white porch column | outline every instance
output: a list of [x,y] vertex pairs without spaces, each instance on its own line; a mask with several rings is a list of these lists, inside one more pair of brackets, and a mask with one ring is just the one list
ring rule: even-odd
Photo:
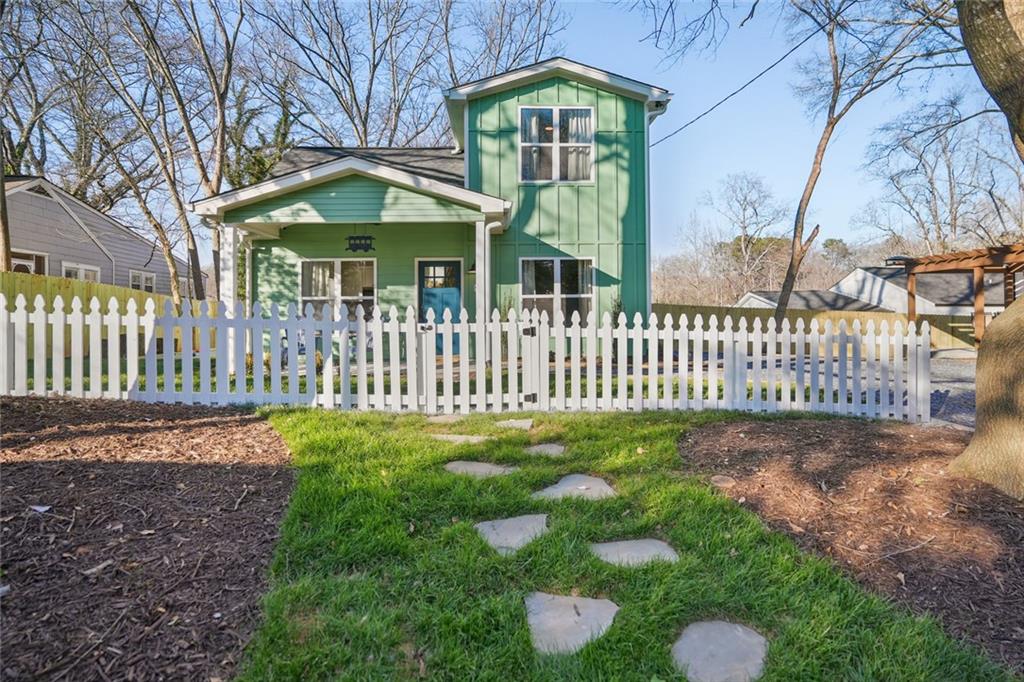
[[488,320],[489,309],[487,300],[489,292],[489,235],[485,221],[476,221],[475,226],[475,262],[476,268],[475,283],[476,321],[479,322]]
[[[237,267],[240,237],[240,231],[235,225],[221,224],[220,262],[220,280],[218,284],[218,290],[223,313],[228,318],[233,317],[237,298]],[[218,349],[218,355],[227,359],[229,371],[233,371],[235,364],[235,337],[234,330],[228,328],[226,355],[222,354],[225,349]]]

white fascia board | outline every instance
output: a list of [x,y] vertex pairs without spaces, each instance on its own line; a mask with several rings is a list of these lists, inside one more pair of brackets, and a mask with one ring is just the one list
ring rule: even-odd
[[564,75],[590,82],[609,90],[645,100],[669,101],[671,93],[667,90],[563,58],[555,58],[488,78],[450,88],[443,92],[447,100],[463,100],[497,90],[501,90],[525,82],[537,80],[557,75]]
[[221,220],[225,211],[296,190],[300,188],[353,174],[358,174],[470,206],[486,214],[504,213],[512,204],[508,201],[461,187],[434,180],[355,157],[345,157],[236,190],[191,203],[191,210],[199,215]]

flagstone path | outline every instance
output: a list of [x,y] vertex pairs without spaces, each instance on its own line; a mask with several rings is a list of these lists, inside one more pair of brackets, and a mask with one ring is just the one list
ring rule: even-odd
[[[760,633],[746,626],[719,620],[692,623],[686,627],[671,648],[672,661],[690,682],[746,682],[758,679],[762,675],[768,642]],[[544,654],[572,654],[603,635],[612,625],[619,606],[610,600],[532,592],[523,600],[534,650]],[[500,556],[508,556],[548,532],[548,514],[530,514],[478,523],[473,527]],[[664,541],[652,537],[590,544],[590,550],[601,560],[614,565],[639,569],[652,561],[678,562],[678,553]],[[554,484],[531,494],[532,499],[557,501],[566,498],[599,500],[616,496],[616,492],[604,479],[584,474],[569,474]],[[519,467],[457,460],[445,463],[445,469],[455,474],[486,478],[514,473]],[[565,446],[559,443],[544,443],[524,448],[527,454],[555,457],[565,454]],[[486,442],[490,437],[455,434],[430,434],[433,438],[459,444]],[[512,419],[496,422],[498,427],[531,430],[533,419]],[[430,423],[455,423],[447,415],[428,418]],[[716,481],[717,485],[727,487],[729,481]]]

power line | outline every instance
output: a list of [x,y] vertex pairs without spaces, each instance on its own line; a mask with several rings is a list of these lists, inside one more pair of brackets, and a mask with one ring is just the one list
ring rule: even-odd
[[823,24],[802,39],[776,60],[738,88],[724,97],[709,108],[670,133],[650,144],[651,148],[672,137],[712,112],[762,77],[785,60],[828,25]]

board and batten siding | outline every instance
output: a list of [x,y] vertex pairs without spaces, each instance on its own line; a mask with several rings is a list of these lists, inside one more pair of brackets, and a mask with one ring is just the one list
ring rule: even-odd
[[[299,263],[305,259],[375,259],[377,264],[377,301],[386,310],[393,304],[404,312],[405,306],[416,305],[416,258],[463,260],[462,290],[464,307],[471,312],[475,309],[474,278],[468,271],[474,260],[474,227],[470,224],[422,223],[333,225],[305,224],[282,228],[279,239],[253,241],[252,254],[255,299],[265,306],[276,303],[282,306],[299,302]],[[346,250],[347,237],[354,234],[374,236],[374,251],[355,253]]]
[[464,206],[423,193],[388,184],[377,179],[359,175],[348,175],[252,203],[226,212],[222,222],[229,223],[379,223],[418,222],[426,220],[458,222],[473,222],[483,218],[480,213]]
[[[647,288],[645,106],[643,102],[558,76],[471,100],[468,105],[468,188],[513,201],[508,230],[493,238],[493,300],[500,307],[519,300],[519,259],[538,256],[592,258],[596,267],[597,312],[613,311],[617,304],[628,314],[647,311]],[[595,113],[595,169],[592,181],[575,183],[521,184],[519,180],[519,106],[591,106]]]

